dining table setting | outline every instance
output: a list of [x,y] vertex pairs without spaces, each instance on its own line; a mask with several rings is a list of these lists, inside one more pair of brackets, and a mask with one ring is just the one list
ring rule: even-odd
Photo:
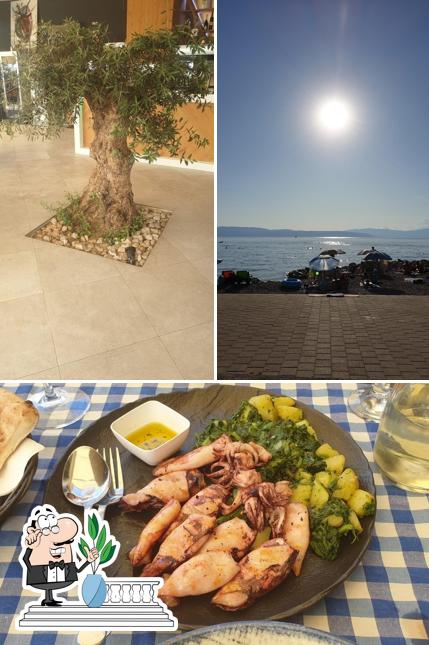
[[[0,408],[2,391],[14,401],[26,402],[17,426],[22,436],[15,444],[5,431],[8,458],[0,467],[0,645],[52,643],[176,643],[267,642],[344,643],[397,645],[429,642],[429,495],[400,488],[379,469],[373,454],[380,422],[354,414],[348,402],[360,393],[363,384],[324,382],[183,383],[111,382],[55,383],[64,398],[53,410],[54,390],[47,386],[40,396],[49,395],[46,410],[34,414],[40,385],[29,382],[0,382]],[[99,531],[95,556],[106,562],[108,581],[159,576],[165,577],[161,599],[178,620],[178,632],[94,628],[94,634],[71,629],[20,631],[16,620],[36,594],[24,586],[20,559],[22,530],[35,507],[50,504],[59,514],[75,514],[83,526],[88,519],[85,509],[97,509],[96,528],[107,520],[120,548]],[[287,508],[295,508],[299,522],[310,508],[311,534],[304,549],[301,535],[278,516],[289,462],[276,457],[292,448],[278,440],[279,427],[294,433],[294,460],[300,459],[299,477],[288,492]],[[218,551],[219,582],[200,584],[199,593],[190,590],[194,584],[192,568],[212,562],[209,545],[219,532],[227,536],[227,527],[241,527],[240,539],[228,553]],[[283,556],[285,564],[276,578],[246,586],[246,573],[271,551]],[[178,542],[183,526],[200,533],[186,555],[172,567],[170,555],[172,531]],[[210,490],[210,503],[218,509],[202,519],[186,507]],[[250,439],[263,431],[271,442],[259,445]],[[327,502],[336,510],[315,524]],[[2,418],[0,409],[0,453],[1,459]],[[75,394],[72,402],[66,400],[67,391]],[[307,441],[302,453],[295,447]],[[320,537],[321,525],[330,528]],[[279,521],[286,538],[280,537]],[[207,580],[217,577],[209,571]]]

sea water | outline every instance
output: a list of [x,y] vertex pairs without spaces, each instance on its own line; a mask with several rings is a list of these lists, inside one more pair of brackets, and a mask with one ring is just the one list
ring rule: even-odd
[[236,270],[240,269],[247,270],[256,277],[263,280],[282,280],[289,271],[307,267],[310,260],[319,254],[321,250],[336,248],[343,250],[346,254],[336,256],[342,266],[347,265],[351,262],[359,263],[362,259],[358,251],[374,247],[387,253],[394,259],[412,260],[429,259],[429,239],[401,239],[358,237],[308,237],[286,238],[252,237],[218,237],[218,257],[221,261],[218,265],[218,271],[229,269]]
[[429,384],[411,384],[406,385],[399,396],[393,396],[392,400],[388,402],[378,430],[374,452],[376,462],[385,474],[399,486],[412,491],[429,493]]

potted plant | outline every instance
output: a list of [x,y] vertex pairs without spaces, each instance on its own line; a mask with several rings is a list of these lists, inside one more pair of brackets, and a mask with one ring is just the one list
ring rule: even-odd
[[[146,31],[142,34],[136,34],[126,43],[119,46],[108,44],[108,26],[97,24],[83,26],[73,20],[66,20],[60,27],[44,22],[39,23],[37,41],[17,48],[23,99],[20,113],[13,123],[0,119],[0,134],[26,133],[29,138],[50,138],[58,136],[69,123],[71,113],[76,118],[84,98],[91,110],[94,138],[90,147],[90,155],[95,162],[88,184],[81,194],[68,198],[65,204],[57,209],[57,215],[73,229],[98,237],[113,236],[124,238],[142,226],[140,207],[135,203],[131,181],[131,170],[136,159],[141,158],[153,163],[161,152],[180,158],[186,165],[193,159],[186,149],[188,143],[198,147],[207,146],[208,140],[199,134],[193,126],[178,115],[177,109],[191,101],[204,110],[209,91],[210,65],[200,53],[213,44],[186,26],[172,30]],[[183,54],[182,45],[188,46],[188,55]]]
[[[114,537],[110,535],[109,524],[105,521],[100,522],[99,518],[96,512],[92,514],[86,513],[86,531],[85,536],[87,540],[81,537],[79,544],[79,550],[86,559],[90,550],[95,547],[99,553],[99,557],[93,562],[91,562],[92,574],[88,574],[84,580],[81,589],[81,593],[82,599],[88,607],[94,608],[99,607],[103,604],[106,598],[107,590],[103,569],[108,563],[113,561],[118,545]],[[90,548],[88,542],[92,541],[92,545]]]

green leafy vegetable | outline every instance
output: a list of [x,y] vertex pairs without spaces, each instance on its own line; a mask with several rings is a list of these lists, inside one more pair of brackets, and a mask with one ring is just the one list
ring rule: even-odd
[[326,468],[325,461],[314,454],[320,444],[317,439],[307,431],[305,424],[282,420],[274,421],[263,421],[256,409],[246,401],[243,401],[237,413],[229,420],[212,420],[204,430],[196,436],[196,446],[206,445],[216,440],[223,434],[230,436],[234,441],[255,442],[264,447],[271,453],[272,459],[260,469],[263,480],[274,482],[287,479],[294,480],[297,472],[301,468],[313,473]]
[[256,408],[247,401],[242,401],[239,409],[232,418],[235,421],[242,423],[248,423],[254,421],[261,421],[262,419],[259,413]]
[[[329,560],[335,560],[338,556],[342,535],[346,533],[344,527],[348,525],[349,508],[343,500],[332,498],[320,508],[312,508],[310,511],[310,518],[311,538],[310,545],[312,549],[319,557]],[[329,525],[328,517],[333,515],[342,518],[344,523],[340,528]],[[353,527],[349,524],[351,531],[355,534]]]

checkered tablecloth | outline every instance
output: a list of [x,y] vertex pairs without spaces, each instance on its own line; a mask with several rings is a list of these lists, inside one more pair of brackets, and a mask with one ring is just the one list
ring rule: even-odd
[[[347,397],[357,387],[352,384],[281,384],[270,383],[268,387],[275,392],[293,396],[325,413],[351,434],[364,451],[373,468],[377,491],[378,507],[374,534],[363,560],[344,584],[303,614],[294,617],[292,621],[323,630],[360,644],[372,644],[401,645],[405,643],[426,643],[429,637],[429,496],[408,493],[388,483],[381,475],[373,462],[373,445],[378,424],[363,421],[347,410]],[[29,592],[23,593],[21,586],[21,567],[17,560],[22,527],[31,508],[42,501],[44,487],[62,454],[80,431],[106,413],[136,399],[174,390],[186,390],[193,387],[204,387],[209,384],[84,384],[80,386],[91,396],[91,408],[82,421],[59,431],[53,430],[33,434],[46,448],[39,456],[39,465],[34,481],[24,497],[0,527],[0,645],[76,643],[76,635],[51,633],[28,635],[15,632],[14,617],[31,598]],[[107,637],[107,644],[152,643],[164,640],[168,635],[140,634],[112,634]],[[19,394],[26,397],[32,385],[7,383]],[[252,383],[263,388],[262,383]]]

